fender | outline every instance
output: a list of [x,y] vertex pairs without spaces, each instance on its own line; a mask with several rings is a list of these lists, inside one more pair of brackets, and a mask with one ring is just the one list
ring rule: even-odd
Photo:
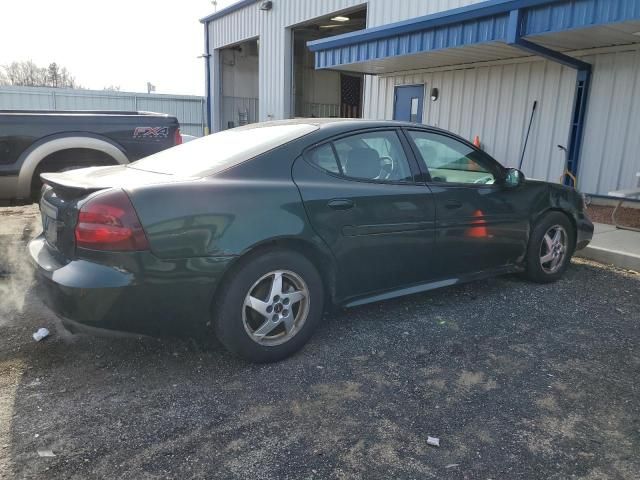
[[23,153],[17,163],[21,165],[17,183],[16,194],[17,198],[22,199],[29,197],[31,193],[31,184],[33,175],[37,167],[44,158],[53,153],[63,150],[77,148],[89,149],[99,151],[108,155],[120,164],[127,164],[129,161],[123,150],[106,139],[103,139],[96,136],[89,136],[85,134],[71,134],[71,135],[54,138],[46,137]]

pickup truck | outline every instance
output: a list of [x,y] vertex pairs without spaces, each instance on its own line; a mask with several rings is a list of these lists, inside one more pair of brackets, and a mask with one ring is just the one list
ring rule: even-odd
[[0,202],[19,203],[30,202],[39,198],[41,187],[40,173],[55,172],[91,166],[125,164],[182,143],[178,120],[168,115],[148,112],[102,111],[48,111],[26,110],[0,110]]

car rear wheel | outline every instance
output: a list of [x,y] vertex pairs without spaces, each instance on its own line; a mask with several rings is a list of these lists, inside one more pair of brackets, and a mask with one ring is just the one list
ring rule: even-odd
[[304,346],[321,320],[323,309],[324,292],[321,278],[313,264],[302,255],[296,252],[274,249],[246,258],[234,272],[217,297],[217,307],[214,312],[214,326],[217,337],[228,350],[250,361],[263,363],[277,361],[291,355]]
[[561,278],[568,266],[574,251],[575,239],[575,232],[573,226],[565,214],[558,212],[550,212],[537,222],[533,230],[528,247],[526,262],[526,277],[534,282],[543,283],[553,282]]

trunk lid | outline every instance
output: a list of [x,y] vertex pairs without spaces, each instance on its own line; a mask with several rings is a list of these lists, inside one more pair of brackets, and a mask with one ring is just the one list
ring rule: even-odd
[[83,168],[64,172],[52,173],[43,173],[41,177],[44,183],[61,190],[78,193],[87,193],[116,186],[121,188],[125,188],[158,183],[165,183],[185,179],[172,175],[137,169],[127,165]]
[[75,258],[75,228],[77,223],[78,213],[84,200],[92,193],[114,187],[125,189],[160,183],[167,183],[186,180],[177,176],[140,170],[123,165],[118,166],[94,167],[55,173],[45,173],[41,175],[44,185],[40,206],[44,236],[53,253],[62,263]]

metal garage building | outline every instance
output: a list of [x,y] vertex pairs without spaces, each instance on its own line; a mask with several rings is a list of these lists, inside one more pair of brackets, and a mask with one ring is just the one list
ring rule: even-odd
[[556,147],[563,144],[569,148],[569,170],[578,175],[578,186],[587,193],[605,195],[611,190],[634,187],[640,160],[640,0],[280,0],[266,1],[244,0],[201,20],[205,27],[208,121],[213,132],[249,122],[304,116],[336,116],[412,120],[448,129],[470,139],[479,136],[483,148],[505,165],[518,166],[534,102],[537,106],[522,169],[527,176],[558,181],[564,172],[565,154]]

